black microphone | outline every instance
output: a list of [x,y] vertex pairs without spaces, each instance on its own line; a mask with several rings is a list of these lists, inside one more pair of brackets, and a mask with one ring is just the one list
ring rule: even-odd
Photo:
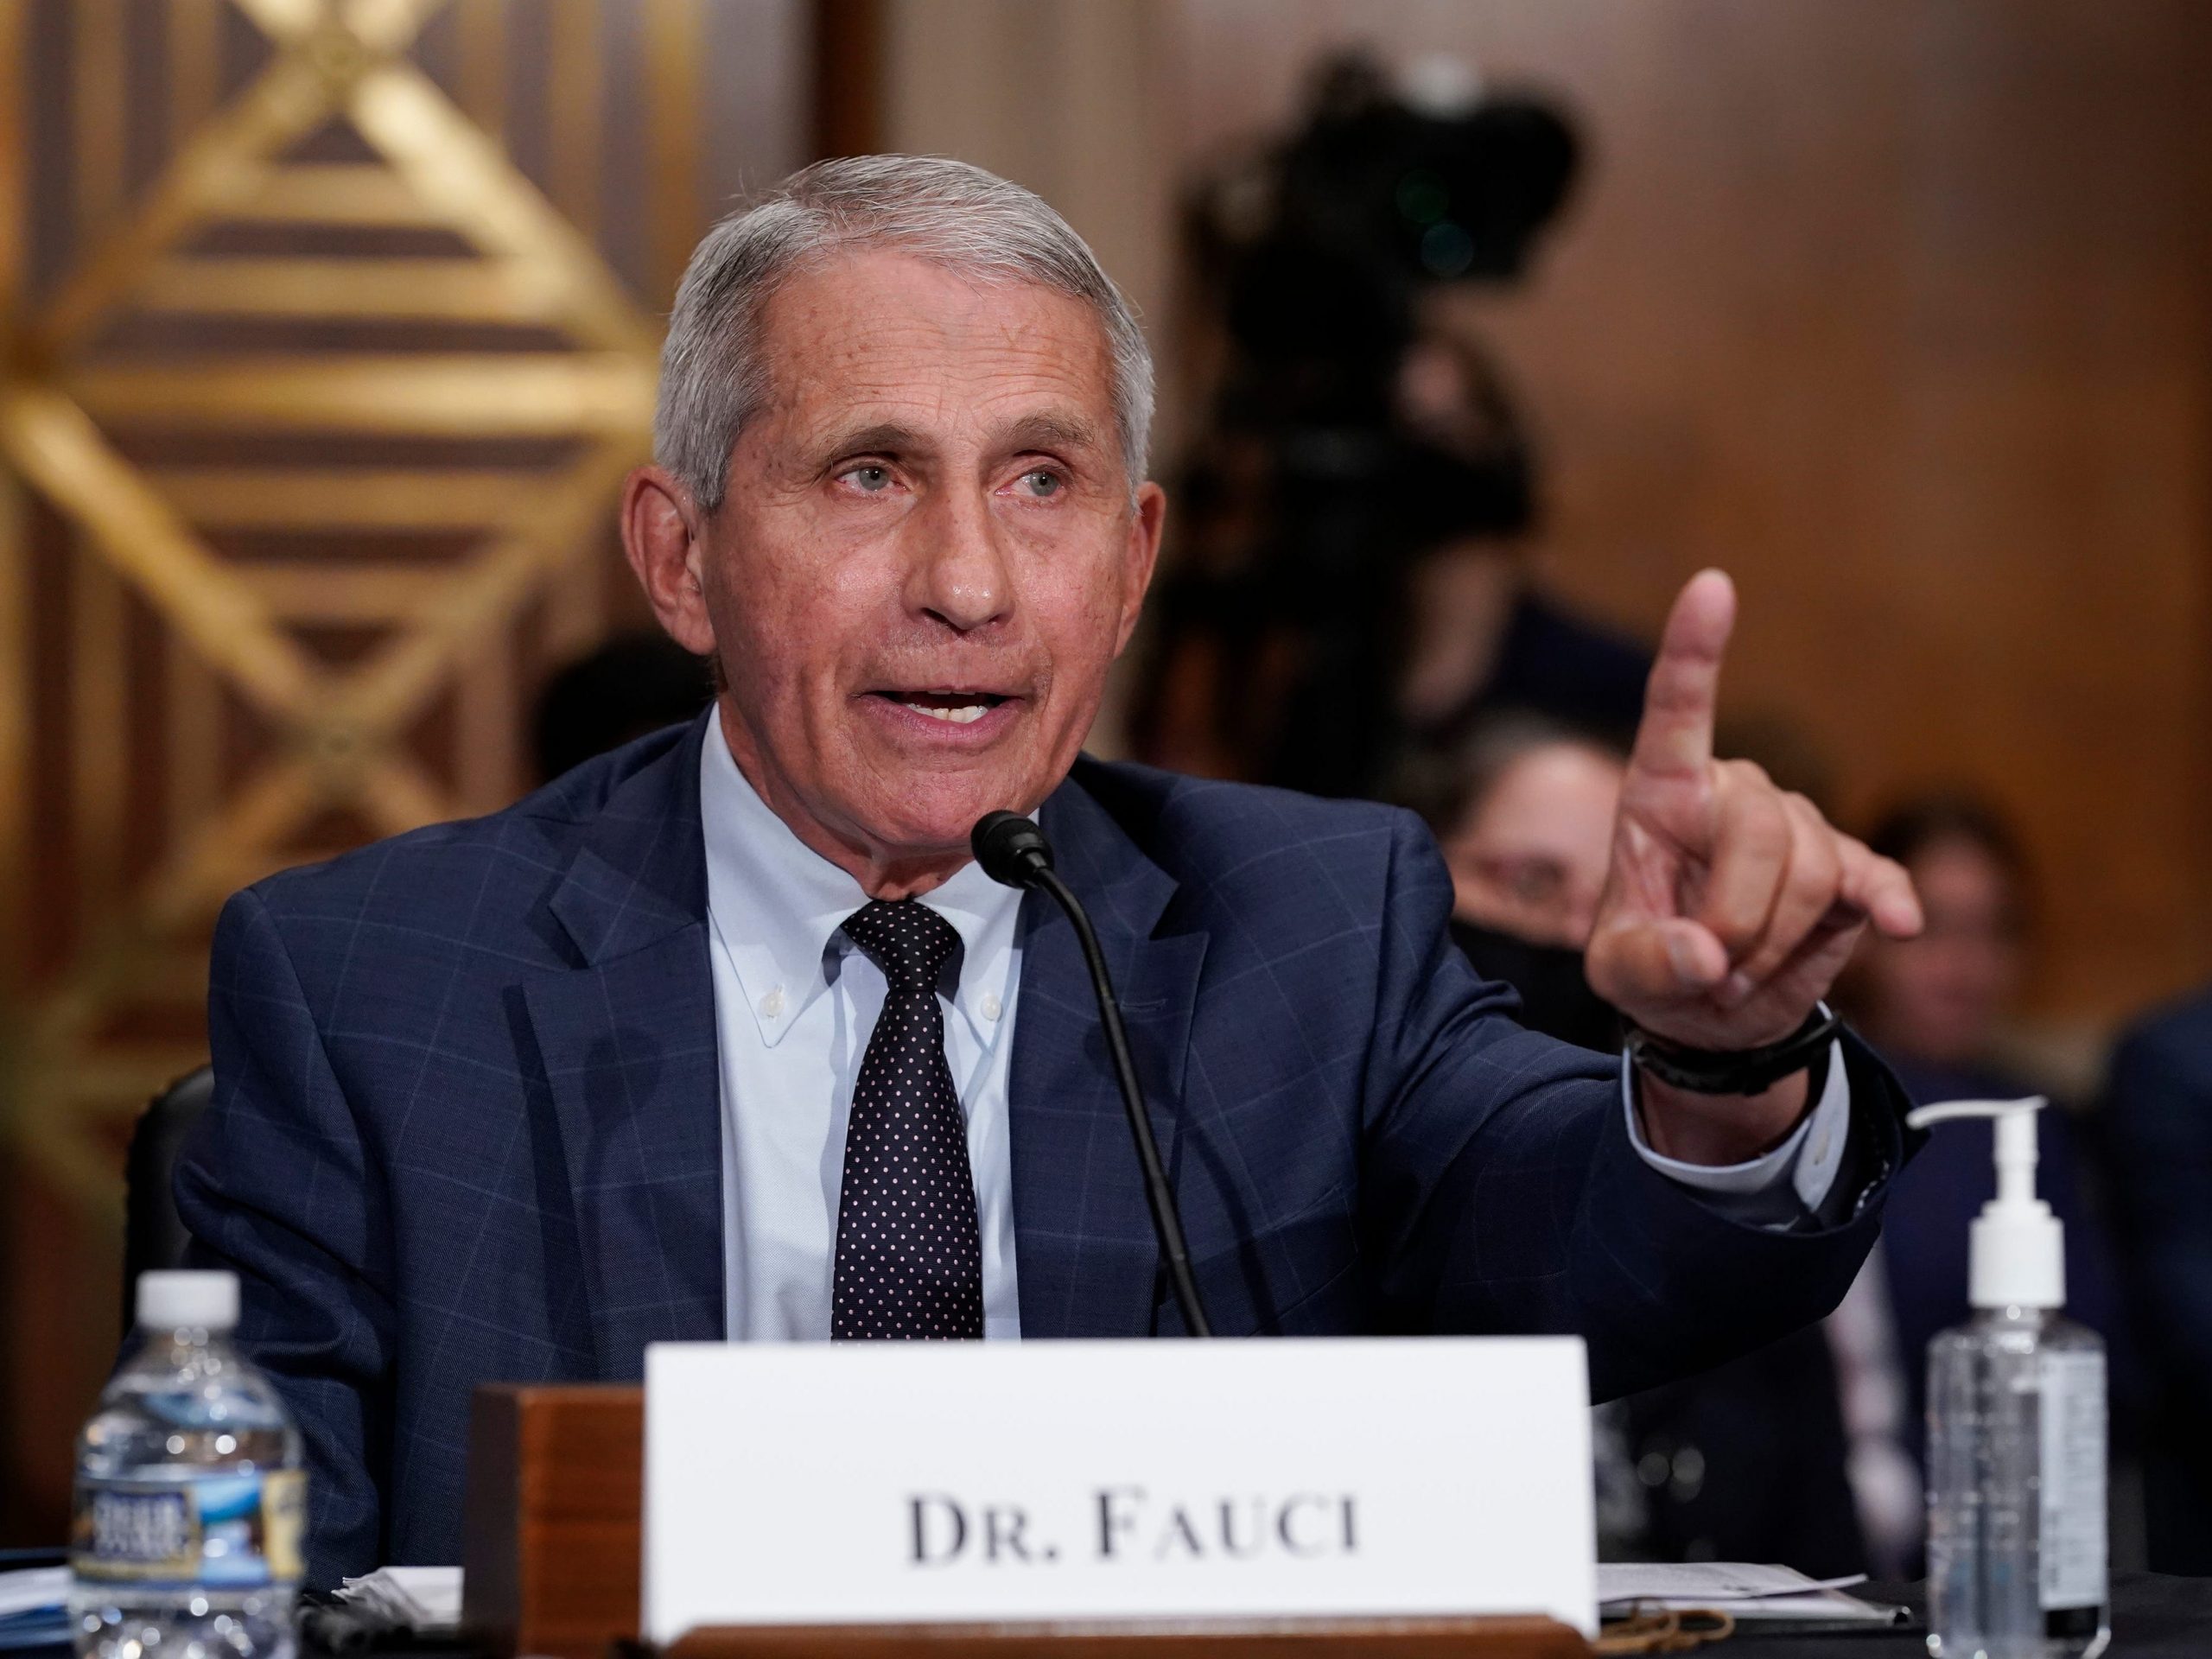
[[1084,907],[1053,869],[1051,845],[1036,822],[1010,811],[996,810],[983,816],[971,831],[971,849],[985,873],[997,882],[1023,889],[1039,889],[1050,894],[1069,918],[1084,955],[1143,1177],[1155,1230],[1185,1328],[1194,1338],[1212,1336],[1191,1269],[1180,1219],[1147,1116],[1103,955]]

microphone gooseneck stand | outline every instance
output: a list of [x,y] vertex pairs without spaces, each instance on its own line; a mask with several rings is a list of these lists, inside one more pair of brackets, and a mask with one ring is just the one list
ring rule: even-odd
[[978,821],[971,834],[971,848],[986,874],[1005,885],[1046,892],[1065,913],[1077,938],[1090,974],[1108,1047],[1128,1122],[1159,1243],[1185,1330],[1193,1337],[1210,1338],[1212,1334],[1191,1268],[1181,1223],[1147,1110],[1104,957],[1090,918],[1079,899],[1054,871],[1050,844],[1035,822],[1008,811],[995,811]]

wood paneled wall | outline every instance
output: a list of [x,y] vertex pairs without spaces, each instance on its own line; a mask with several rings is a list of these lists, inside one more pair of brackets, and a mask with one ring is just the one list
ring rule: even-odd
[[779,177],[807,156],[813,7],[794,0],[8,0],[0,11],[0,1539],[52,1540],[64,1532],[72,1439],[116,1352],[123,1141],[152,1091],[204,1060],[207,932],[223,899],[266,872],[427,822],[504,806],[529,785],[525,719],[545,675],[643,613],[612,535],[621,475],[645,454],[664,307],[697,236],[738,190]]
[[1847,813],[1931,783],[1978,786],[2018,817],[2041,876],[2040,1013],[2094,1027],[2212,973],[2207,870],[2212,701],[2212,9],[2184,0],[1183,0],[1174,62],[1182,162],[1193,167],[1285,118],[1317,50],[1362,40],[1394,58],[1448,52],[1487,80],[1550,88],[1579,112],[1591,153],[1582,185],[1523,293],[1464,302],[1454,315],[1498,349],[1543,440],[1551,518],[1541,554],[1549,580],[1593,613],[1648,631],[1683,577],[1709,562],[1735,572],[1746,605],[1726,687],[1732,710],[1786,719],[1827,756]]

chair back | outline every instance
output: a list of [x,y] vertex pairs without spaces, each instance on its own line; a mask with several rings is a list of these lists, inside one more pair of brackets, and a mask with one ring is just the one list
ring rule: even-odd
[[204,1065],[176,1080],[153,1099],[134,1128],[125,1159],[126,1202],[123,1323],[127,1332],[135,1323],[135,1289],[141,1272],[183,1267],[188,1236],[175,1206],[170,1181],[183,1141],[213,1097],[213,1069]]

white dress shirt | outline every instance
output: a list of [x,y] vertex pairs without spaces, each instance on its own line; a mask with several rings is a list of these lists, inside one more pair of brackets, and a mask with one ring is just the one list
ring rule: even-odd
[[[733,761],[717,721],[709,721],[702,760],[701,798],[710,922],[709,945],[721,1071],[727,1331],[736,1340],[828,1340],[836,1222],[852,1092],[887,988],[882,971],[842,934],[842,923],[869,900],[855,879],[804,846],[760,799]],[[957,993],[945,1009],[946,1057],[964,1114],[978,1208],[986,1338],[1020,1335],[1007,1096],[1013,1022],[1020,985],[1019,891],[995,882],[973,863],[922,899],[958,932]]]
[[[842,922],[868,901],[858,881],[805,846],[765,804],[732,760],[717,719],[704,730],[700,787],[721,1085],[727,1331],[734,1340],[826,1340],[830,1333],[836,1222],[852,1091],[887,987],[881,971],[841,932]],[[950,923],[962,941],[945,1017],[947,1060],[963,1110],[978,1208],[986,1338],[1013,1338],[1020,1334],[1009,1137],[1008,1077],[1020,976],[1020,892],[995,882],[972,863],[921,899]],[[1850,1109],[1839,1051],[1821,1103],[1783,1146],[1750,1164],[1713,1168],[1664,1160],[1645,1145],[1630,1104],[1629,1133],[1645,1160],[1748,1222],[1777,1223],[1785,1181],[1807,1207],[1816,1205],[1834,1179]]]

